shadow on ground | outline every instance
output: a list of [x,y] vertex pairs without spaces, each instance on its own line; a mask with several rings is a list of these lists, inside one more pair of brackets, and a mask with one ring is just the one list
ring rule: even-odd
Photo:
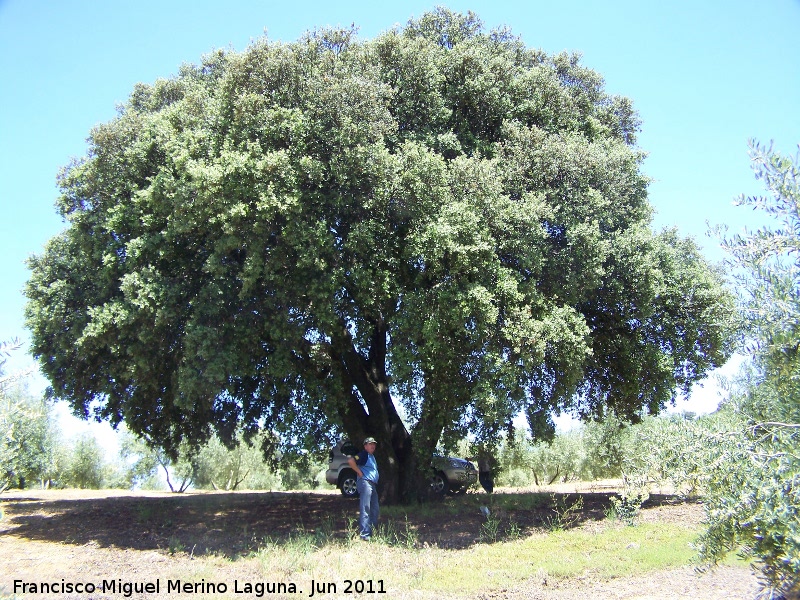
[[[354,532],[358,501],[331,494],[286,492],[233,492],[149,497],[136,495],[72,499],[53,499],[42,496],[0,498],[4,518],[0,522],[0,540],[10,535],[19,539],[80,545],[89,544],[120,549],[186,551],[195,555],[214,554],[230,557],[240,556],[262,547],[268,541],[279,541],[302,535],[315,535],[320,540],[347,540]],[[416,507],[386,507],[381,521],[384,527],[419,546],[466,548],[482,541],[496,541],[511,527],[519,535],[554,526],[573,527],[606,518],[611,493],[550,494],[532,493],[484,495],[471,493]],[[487,519],[481,511],[482,506],[489,508],[491,517],[497,521],[499,537],[487,538]],[[670,496],[651,496],[646,506],[681,503],[679,499]]]

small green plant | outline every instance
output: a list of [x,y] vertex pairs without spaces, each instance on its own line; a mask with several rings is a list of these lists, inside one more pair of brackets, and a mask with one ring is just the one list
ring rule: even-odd
[[501,520],[500,516],[494,513],[487,514],[486,521],[481,525],[480,538],[481,540],[488,543],[496,543],[501,537]]
[[616,497],[612,497],[610,506],[606,513],[608,517],[618,520],[629,526],[636,526],[644,498],[642,494],[628,495],[623,495]]
[[184,551],[185,547],[176,536],[172,535],[168,541],[168,549],[170,554],[173,555]]
[[332,516],[329,516],[323,520],[316,529],[314,533],[316,545],[320,547],[329,544],[334,540],[335,520]]
[[318,549],[317,538],[314,534],[309,533],[304,529],[302,529],[295,533],[291,534],[284,545],[286,550],[300,555],[307,555],[312,553]]
[[359,537],[357,520],[354,516],[348,515],[346,517],[347,524],[348,538],[348,542],[353,542]]
[[576,524],[580,518],[583,507],[583,501],[582,497],[578,497],[574,502],[568,504],[566,496],[559,496],[553,493],[551,496],[553,514],[545,520],[546,528],[552,531],[559,531],[570,528]]
[[153,514],[153,510],[152,506],[144,502],[136,503],[136,508],[135,508],[138,520],[141,521],[149,521]]
[[507,539],[513,540],[517,540],[522,538],[522,528],[517,522],[512,519],[507,525],[505,535]]
[[396,546],[411,550],[416,549],[419,545],[418,535],[406,516],[403,530],[398,530],[392,521],[389,522],[384,525],[379,526],[375,534],[374,539],[379,542],[392,546]]
[[401,534],[400,541],[403,546],[409,549],[417,548],[419,545],[419,541],[416,529],[413,528],[409,522],[406,515],[404,531]]

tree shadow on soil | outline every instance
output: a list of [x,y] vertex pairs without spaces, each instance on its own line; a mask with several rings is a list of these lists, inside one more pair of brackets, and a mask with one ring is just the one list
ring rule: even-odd
[[[230,557],[240,556],[256,550],[268,541],[279,543],[300,535],[313,535],[321,541],[347,541],[354,533],[358,510],[358,501],[331,494],[284,492],[233,492],[150,497],[140,496],[118,496],[86,499],[0,498],[0,507],[6,515],[0,523],[0,540],[9,535],[28,540],[140,550],[186,551],[196,555],[212,554]],[[545,494],[541,493],[497,494],[470,494],[420,506],[404,507],[386,507],[381,521],[384,531],[405,532],[405,546],[411,538],[414,546],[432,546],[456,549],[469,547],[481,542],[499,541],[510,528],[519,536],[558,525],[567,528],[606,519],[612,493]],[[644,507],[681,503],[677,496],[650,496]],[[485,525],[494,518],[498,537],[487,537]],[[559,523],[559,515],[571,507],[568,518]],[[482,506],[490,510],[490,518],[481,511]]]

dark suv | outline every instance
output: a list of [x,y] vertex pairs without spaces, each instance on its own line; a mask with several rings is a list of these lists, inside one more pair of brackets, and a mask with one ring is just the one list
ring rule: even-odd
[[[476,468],[470,461],[464,459],[434,455],[432,459],[432,466],[431,487],[433,492],[439,494],[462,494],[478,480],[478,474]],[[360,449],[349,441],[345,440],[338,443],[329,453],[329,465],[326,474],[326,482],[339,488],[342,494],[348,497],[356,497],[358,493],[356,487],[356,474],[350,467],[348,463],[349,457],[357,455]]]

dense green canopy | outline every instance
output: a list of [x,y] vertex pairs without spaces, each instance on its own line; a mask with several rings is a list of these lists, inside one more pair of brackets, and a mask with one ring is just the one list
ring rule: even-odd
[[446,433],[470,432],[490,441],[523,410],[538,437],[552,431],[551,410],[595,417],[610,409],[630,418],[643,409],[655,412],[726,358],[732,301],[690,240],[651,231],[643,155],[634,143],[638,122],[629,100],[604,93],[602,78],[568,54],[553,56],[528,48],[506,30],[485,32],[478,18],[439,9],[373,40],[359,41],[352,30],[318,30],[291,44],[259,39],[243,52],[216,52],[172,78],[137,86],[115,119],[92,130],[87,155],[63,170],[58,208],[68,225],[31,263],[27,313],[35,350],[55,394],[86,415],[94,403],[97,414],[171,448],[182,439],[205,440],[213,428],[226,440],[238,430],[272,429],[275,441],[312,446],[343,430],[356,439],[368,433],[377,437],[389,496],[410,485],[415,456],[425,456]]

